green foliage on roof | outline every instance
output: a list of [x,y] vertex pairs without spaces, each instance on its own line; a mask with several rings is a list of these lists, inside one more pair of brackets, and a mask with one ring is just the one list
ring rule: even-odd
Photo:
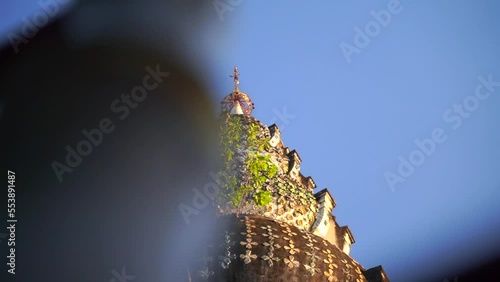
[[271,201],[271,192],[264,189],[267,183],[275,176],[278,171],[278,167],[271,161],[271,156],[264,154],[270,147],[269,142],[269,138],[261,135],[261,130],[258,124],[254,123],[245,123],[240,116],[228,116],[221,126],[221,155],[223,164],[222,169],[219,173],[219,178],[223,184],[223,186],[216,199],[216,203],[221,207],[226,207],[229,203],[234,207],[239,207],[244,199],[253,199],[256,206],[261,207],[268,205]]

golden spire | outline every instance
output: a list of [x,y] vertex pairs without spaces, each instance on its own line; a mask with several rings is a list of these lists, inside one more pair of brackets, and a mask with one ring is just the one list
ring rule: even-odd
[[234,92],[239,92],[238,86],[239,84],[239,75],[238,68],[236,67],[234,67],[233,73],[234,74],[229,77],[233,77],[234,81]]
[[221,103],[222,105],[222,111],[228,113],[232,115],[236,115],[241,114],[249,116],[254,108],[254,105],[249,96],[239,90],[238,86],[239,84],[239,75],[238,68],[234,66],[233,75],[229,75],[234,78],[234,90],[227,96],[224,99]]

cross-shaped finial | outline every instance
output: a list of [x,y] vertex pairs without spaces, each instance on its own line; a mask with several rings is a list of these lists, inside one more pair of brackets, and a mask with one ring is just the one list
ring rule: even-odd
[[234,91],[239,91],[238,87],[239,81],[239,77],[238,68],[236,67],[234,67],[233,75],[229,77],[233,77],[234,81]]

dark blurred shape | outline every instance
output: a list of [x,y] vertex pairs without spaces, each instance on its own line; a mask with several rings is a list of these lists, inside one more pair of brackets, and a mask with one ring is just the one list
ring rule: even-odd
[[500,257],[496,258],[485,262],[486,263],[481,264],[463,272],[458,275],[458,281],[463,282],[473,282],[477,281],[488,282],[495,282],[500,281]]
[[[2,256],[2,281],[183,281],[186,277],[187,254],[193,253],[199,241],[210,231],[211,207],[200,209],[187,225],[178,208],[180,202],[193,206],[193,188],[201,189],[209,181],[209,173],[216,161],[215,147],[217,130],[213,123],[215,119],[209,92],[202,82],[203,67],[193,59],[191,35],[185,32],[193,32],[205,24],[205,11],[212,3],[201,4],[197,1],[156,1],[141,5],[121,1],[114,6],[111,1],[80,2],[64,15],[39,31],[27,44],[20,45],[18,55],[9,44],[0,51],[0,76],[3,137],[7,140],[7,168],[16,172],[16,216],[18,220],[16,234],[16,276],[8,275],[5,269],[6,244],[0,244]],[[68,166],[68,146],[77,152],[77,145],[95,143],[91,149],[80,147],[87,155],[69,158],[75,166]],[[132,91],[139,91],[140,101],[125,102],[121,94],[130,95]],[[72,171],[62,173],[59,178],[53,167],[54,161],[66,166]],[[134,87],[144,85],[146,75],[149,90],[144,94]],[[1,192],[1,202],[6,203],[6,193]],[[95,133],[90,138],[83,131]]]
[[389,280],[387,277],[387,275],[384,270],[382,266],[379,265],[379,266],[368,269],[364,271],[363,270],[363,274],[367,279],[368,281],[372,281],[389,282]]

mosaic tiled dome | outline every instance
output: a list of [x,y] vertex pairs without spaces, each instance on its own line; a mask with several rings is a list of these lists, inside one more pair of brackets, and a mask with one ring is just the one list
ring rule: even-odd
[[198,271],[196,281],[289,281],[353,281],[357,282],[368,281],[363,274],[364,269],[354,260],[335,246],[322,238],[295,226],[256,215],[227,215],[219,218],[218,231],[213,241],[207,245],[203,258],[196,263]]

